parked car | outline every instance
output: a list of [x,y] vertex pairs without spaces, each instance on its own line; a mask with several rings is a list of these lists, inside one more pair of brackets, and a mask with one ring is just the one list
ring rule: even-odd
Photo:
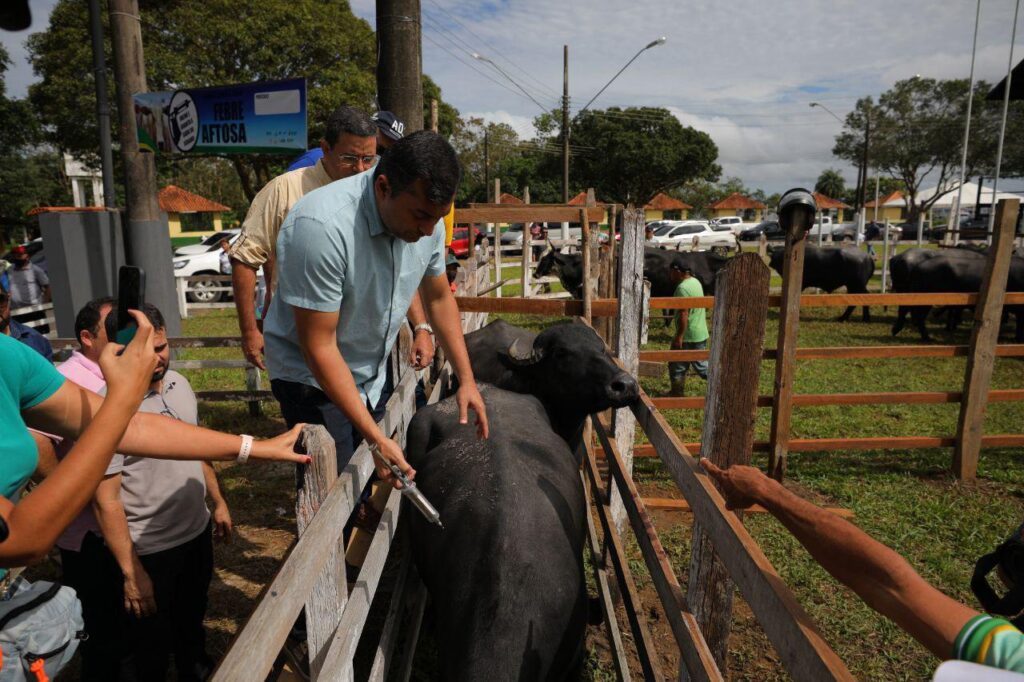
[[[900,223],[899,226],[901,228],[900,239],[905,240],[917,240],[918,236],[918,223],[915,221],[909,222]],[[925,220],[923,224],[923,239],[929,239],[931,234],[930,222]]]
[[470,233],[470,228],[466,226],[455,226],[453,232],[451,246],[451,250],[454,255],[459,258],[464,258],[468,257],[473,247],[481,241],[483,237],[483,233],[475,226],[472,227],[473,240],[471,241],[469,237]]
[[727,229],[723,231],[714,231],[706,221],[665,221],[662,225],[655,229],[652,240],[660,248],[670,250],[688,250],[692,248],[693,238],[698,238],[697,250],[710,250],[714,252],[723,254],[733,251],[738,251],[739,247],[735,236]]
[[808,232],[808,238],[817,239],[820,230],[822,234],[823,238],[833,235],[834,231],[838,224],[834,222],[832,216],[821,216],[816,218],[814,224]]
[[229,229],[214,234],[204,238],[198,243],[180,247],[174,250],[175,257],[195,255],[218,249],[221,239],[227,238],[231,240],[240,233],[240,229]]
[[[216,276],[220,275],[220,248],[216,245],[214,248],[195,254],[180,256],[176,255],[173,261],[174,275],[178,277],[188,277],[200,275],[207,275]],[[230,292],[211,290],[229,285],[213,280],[203,280],[191,283],[187,296],[189,301],[201,303],[215,303],[230,297]],[[233,244],[240,235],[240,230],[229,230],[230,235],[229,240]]]
[[764,221],[755,227],[744,230],[737,238],[741,241],[756,241],[760,239],[762,234],[765,234],[768,240],[785,240],[785,234],[778,221]]
[[[865,241],[883,241],[885,232],[885,223],[872,222],[866,224],[864,233]],[[891,241],[898,241],[902,232],[902,228],[897,225],[890,224],[889,228]]]
[[714,231],[723,231],[728,230],[737,236],[746,229],[752,226],[744,222],[742,218],[738,216],[724,216],[711,221],[711,226]]

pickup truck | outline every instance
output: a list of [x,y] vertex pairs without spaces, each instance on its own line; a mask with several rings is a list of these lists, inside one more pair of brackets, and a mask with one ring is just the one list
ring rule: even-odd
[[754,226],[744,222],[742,218],[738,216],[725,216],[712,221],[711,225],[717,231],[727,229],[733,234],[738,236],[741,232]]
[[736,236],[727,229],[714,230],[706,221],[662,221],[661,225],[655,229],[652,240],[658,248],[670,250],[692,250],[694,236],[699,238],[697,250],[701,251],[708,250],[724,255],[731,251],[740,251]]

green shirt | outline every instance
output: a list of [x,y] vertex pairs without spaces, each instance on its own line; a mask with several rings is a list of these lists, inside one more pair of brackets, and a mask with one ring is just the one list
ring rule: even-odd
[[4,334],[0,334],[0,435],[0,494],[10,500],[36,469],[38,455],[35,443],[28,431],[21,412],[41,403],[54,394],[63,384],[64,378],[55,368],[33,349]]
[[1024,634],[1006,620],[983,614],[970,619],[958,635],[954,644],[953,658],[1015,672],[1024,673]]
[[[696,343],[706,341],[709,336],[706,321],[706,308],[693,308],[689,310],[687,327],[684,331],[683,343]],[[690,277],[682,280],[677,286],[673,296],[680,297],[703,297],[704,293],[700,281],[695,277]],[[677,318],[681,315],[681,311],[677,314]]]

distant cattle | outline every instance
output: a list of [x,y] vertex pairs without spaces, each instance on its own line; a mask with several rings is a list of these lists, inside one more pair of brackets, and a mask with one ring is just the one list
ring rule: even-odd
[[[870,255],[855,248],[820,248],[806,243],[802,283],[802,288],[815,287],[829,293],[845,286],[847,292],[853,294],[867,293],[867,285],[874,271],[874,261]],[[782,276],[785,253],[785,249],[770,249],[769,256],[771,267]],[[843,314],[839,317],[839,321],[847,321],[856,306],[848,306]],[[863,321],[870,322],[870,306],[863,306]]]
[[453,397],[418,411],[408,429],[407,453],[422,491],[436,506],[446,529],[440,530],[415,513],[409,517],[414,562],[432,598],[441,680],[579,680],[584,661],[587,606],[583,551],[587,513],[576,451],[586,414],[635,402],[639,394],[637,382],[617,366],[593,330],[581,323],[555,325],[538,334],[498,321],[465,336],[474,374],[480,385],[490,421],[490,439],[478,440],[472,425],[458,425],[458,409]]
[[[674,260],[680,259],[692,268],[693,275],[700,281],[706,295],[714,295],[715,274],[729,262],[729,258],[710,252],[681,252],[645,247],[644,252],[644,277],[651,282],[651,296],[656,297],[668,297],[674,294],[675,287],[672,283],[669,272],[669,267]],[[534,275],[539,278],[553,273],[558,276],[563,288],[577,298],[582,298],[582,254],[562,254],[550,248],[538,262]]]

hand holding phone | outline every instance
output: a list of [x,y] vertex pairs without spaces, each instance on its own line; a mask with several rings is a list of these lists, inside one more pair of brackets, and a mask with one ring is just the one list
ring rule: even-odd
[[119,278],[117,296],[118,301],[117,318],[117,330],[116,337],[110,340],[122,345],[127,345],[134,337],[137,327],[135,320],[128,311],[133,309],[141,311],[145,302],[145,271],[136,266],[121,266],[119,270]]

